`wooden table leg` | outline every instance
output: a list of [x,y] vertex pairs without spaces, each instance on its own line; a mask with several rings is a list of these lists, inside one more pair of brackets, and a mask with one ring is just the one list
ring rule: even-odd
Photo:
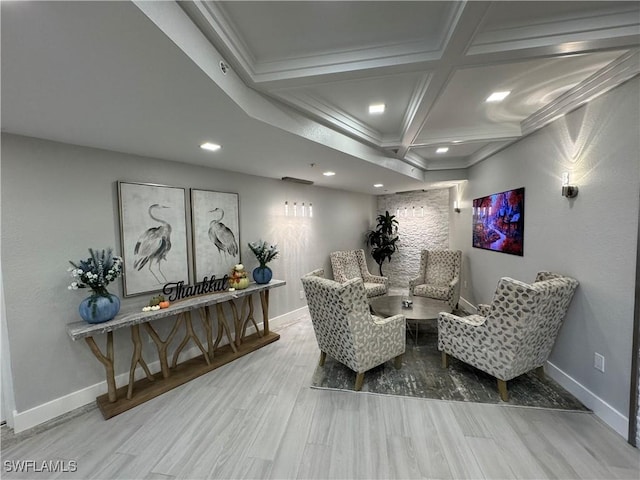
[[[251,295],[244,298],[240,318],[240,322],[241,326],[240,330],[240,334],[236,336],[238,346],[241,344],[246,334],[246,330],[250,321],[254,325],[257,336],[261,337],[262,335],[255,320],[254,313],[254,309],[253,296]],[[248,305],[248,314],[245,310]]]
[[107,343],[106,348],[107,352],[106,357],[101,351],[91,336],[85,338],[86,342],[95,356],[105,367],[106,378],[109,402],[116,402],[117,398],[114,370],[113,331],[109,331],[107,334]]
[[269,321],[268,317],[269,303],[269,290],[260,291],[260,295],[263,315],[263,333],[265,336],[269,334]]
[[180,313],[172,330],[165,341],[162,341],[157,333],[149,323],[144,323],[144,327],[154,342],[157,348],[163,378],[169,378],[169,370],[167,350],[170,343],[173,338],[174,337],[183,321],[183,317]]
[[218,327],[218,334],[214,345],[214,349],[218,346],[223,336],[223,332],[226,333],[230,347],[232,348],[233,352],[237,352],[237,347],[236,349],[235,343],[231,336],[230,328],[226,317],[224,313],[223,305],[219,302],[216,306]]
[[127,394],[127,399],[131,399],[133,395],[133,387],[135,379],[135,370],[139,362],[142,367],[147,377],[151,381],[155,380],[142,356],[142,344],[140,336],[140,325],[136,324],[131,326],[132,341],[134,346],[134,351],[132,357]]
[[207,352],[197,336],[195,334],[192,323],[191,315],[191,311],[184,312],[185,318],[185,330],[186,328],[185,336],[180,344],[174,353],[172,364],[172,368],[175,368],[177,365],[179,355],[186,345],[191,338],[203,354],[203,355],[208,366],[210,364],[210,360]]

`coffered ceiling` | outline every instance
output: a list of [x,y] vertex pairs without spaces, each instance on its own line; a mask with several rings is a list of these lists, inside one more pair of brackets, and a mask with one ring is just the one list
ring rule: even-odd
[[[84,2],[2,1],[2,131],[280,179],[285,176],[308,179],[321,186],[375,194],[435,187],[441,188],[467,177],[464,169],[640,72],[640,2],[547,2],[329,1],[278,2],[142,1]],[[196,147],[205,140],[223,144],[222,150],[213,156]],[[511,91],[501,103],[484,102],[493,91]],[[373,115],[368,110],[370,104],[385,104],[385,113]],[[325,169],[338,172],[334,177],[323,177]],[[440,146],[448,148],[446,153],[435,153]],[[383,182],[384,190],[372,187]]]
[[[179,4],[249,86],[263,93],[291,105],[320,122],[425,170],[467,167],[487,153],[523,135],[523,121],[589,79],[639,44],[640,12],[638,2],[435,2],[224,2],[198,1]],[[484,102],[493,91],[512,92],[501,104]],[[368,114],[369,104],[385,104],[384,114]],[[445,154],[436,154],[437,147],[449,147]]]

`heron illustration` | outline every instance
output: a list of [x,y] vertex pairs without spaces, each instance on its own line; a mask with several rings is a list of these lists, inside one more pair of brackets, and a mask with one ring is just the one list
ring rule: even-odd
[[[147,229],[139,238],[135,246],[134,252],[135,256],[134,267],[139,271],[146,265],[159,284],[166,283],[167,279],[161,270],[161,261],[166,261],[166,256],[171,248],[171,242],[170,237],[172,229],[171,225],[166,221],[154,216],[153,209],[164,209],[169,207],[157,204],[152,204],[148,210],[149,217],[162,225]],[[157,270],[164,280],[164,282],[161,281],[151,268],[154,261],[157,265]]]
[[224,216],[224,211],[218,207],[208,213],[219,215],[219,218],[215,218],[210,224],[208,234],[210,239],[216,246],[219,252],[228,254],[234,257],[238,255],[238,246],[233,232],[224,224],[220,222]]

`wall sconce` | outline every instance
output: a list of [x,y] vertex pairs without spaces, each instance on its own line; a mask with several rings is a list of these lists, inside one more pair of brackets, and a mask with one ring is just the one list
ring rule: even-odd
[[569,198],[573,198],[577,196],[579,191],[578,186],[572,185],[569,184],[569,172],[562,172],[562,196]]
[[297,202],[293,202],[292,209],[290,210],[288,201],[284,201],[284,215],[288,217],[288,216],[299,217],[304,217],[313,218],[313,206],[310,202],[307,207],[304,201],[301,205],[302,206],[298,206]]
[[454,203],[454,212],[459,213],[461,212],[461,210],[459,206],[459,204],[457,200],[455,200]]

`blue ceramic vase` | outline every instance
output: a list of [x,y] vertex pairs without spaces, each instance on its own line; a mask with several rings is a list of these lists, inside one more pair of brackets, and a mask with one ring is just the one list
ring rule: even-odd
[[116,296],[105,291],[100,293],[95,292],[90,296],[84,299],[79,306],[79,314],[85,321],[92,324],[105,322],[111,320],[116,316],[120,309],[120,299]]
[[266,284],[270,282],[272,278],[272,271],[269,267],[265,266],[259,266],[254,269],[252,273],[254,281],[258,284]]

